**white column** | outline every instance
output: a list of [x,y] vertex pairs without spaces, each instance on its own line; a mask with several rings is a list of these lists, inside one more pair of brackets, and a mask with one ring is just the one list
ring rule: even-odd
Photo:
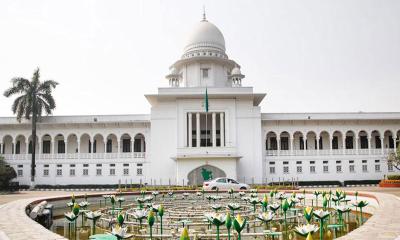
[[90,142],[91,147],[90,158],[93,159],[94,147],[94,139],[91,139]]
[[117,141],[118,148],[117,151],[118,158],[117,156],[118,160],[120,157],[120,152],[121,152],[120,148],[120,144],[121,140],[119,138]]
[[14,140],[15,142],[14,138],[11,144],[11,151],[12,155],[15,155],[15,144]]
[[372,150],[371,141],[372,139],[369,137],[368,138],[368,152],[370,156],[371,152],[371,148]]
[[342,135],[342,150],[344,155],[346,151],[346,140],[345,142],[346,136],[343,137]]
[[291,136],[291,134],[289,139],[290,145],[290,155],[293,155],[294,149],[294,137]]
[[359,154],[359,138],[357,137],[355,138],[356,144],[356,154]]
[[188,146],[191,147],[192,147],[192,113],[189,113],[188,116]]
[[135,143],[135,137],[134,137],[132,138],[131,139],[131,150],[132,158],[136,157],[135,156],[135,152],[134,154],[133,148]]
[[64,138],[64,143],[65,149],[64,147],[65,151],[65,157],[68,153],[68,140],[67,142]]
[[212,146],[215,147],[216,147],[216,114],[214,111],[212,114]]
[[277,137],[277,154],[279,157],[280,153],[280,137]]
[[80,141],[81,140],[77,139],[78,153],[78,159],[80,159],[80,152],[81,154],[80,145]]
[[319,155],[320,146],[319,145],[320,137],[316,137],[316,143],[317,147],[316,145],[317,149],[317,155]]
[[196,147],[200,147],[200,113],[196,113]]
[[333,136],[331,136],[329,137],[330,143],[329,141],[330,149],[330,155],[332,155],[333,148],[332,144],[333,146],[332,142],[333,144]]
[[[28,159],[27,155],[28,157],[29,154],[29,139],[27,139],[26,144],[26,148],[24,149],[26,149],[25,153],[26,157],[25,159]],[[1,148],[1,142],[0,144],[0,150]],[[1,149],[0,152],[1,154]]]
[[4,143],[0,142],[0,154],[3,154],[2,150],[3,144]]
[[52,153],[53,155],[56,154],[55,150],[56,140],[54,139],[51,140],[52,148]]
[[224,127],[225,129],[224,120],[224,113],[220,113],[220,139],[221,147],[224,147],[225,145],[225,131]]

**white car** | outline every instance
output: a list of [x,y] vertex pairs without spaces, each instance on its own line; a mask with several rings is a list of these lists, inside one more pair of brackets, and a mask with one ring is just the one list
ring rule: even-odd
[[221,178],[217,178],[203,183],[203,189],[207,191],[208,190],[214,190],[218,189],[219,191],[223,191],[231,189],[231,188],[235,190],[246,190],[250,189],[250,186],[246,184],[237,182],[237,181],[230,178],[227,178],[223,177]]

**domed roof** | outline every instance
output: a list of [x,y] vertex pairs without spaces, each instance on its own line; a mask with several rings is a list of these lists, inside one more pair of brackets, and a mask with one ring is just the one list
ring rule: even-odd
[[187,54],[188,52],[209,51],[218,52],[225,55],[225,40],[223,35],[219,29],[213,24],[209,22],[205,19],[197,24],[192,32],[189,36],[187,40],[186,44],[184,48],[184,54]]
[[231,75],[241,75],[241,71],[239,67],[238,68],[237,66],[233,68],[231,72]]

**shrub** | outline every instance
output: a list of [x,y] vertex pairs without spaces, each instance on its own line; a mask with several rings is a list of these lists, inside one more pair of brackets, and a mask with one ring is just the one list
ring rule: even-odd
[[400,180],[400,175],[388,175],[387,178],[389,180]]
[[8,165],[7,165],[2,156],[0,156],[0,190],[4,190],[9,189],[10,185],[10,181],[15,178],[17,177],[16,173],[14,169]]

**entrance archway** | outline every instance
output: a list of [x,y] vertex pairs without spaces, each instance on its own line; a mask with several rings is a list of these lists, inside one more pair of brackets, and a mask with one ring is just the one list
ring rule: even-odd
[[226,177],[226,173],[222,170],[214,166],[210,165],[205,165],[198,167],[191,171],[188,175],[188,184],[191,185],[201,185],[205,181],[220,177]]

